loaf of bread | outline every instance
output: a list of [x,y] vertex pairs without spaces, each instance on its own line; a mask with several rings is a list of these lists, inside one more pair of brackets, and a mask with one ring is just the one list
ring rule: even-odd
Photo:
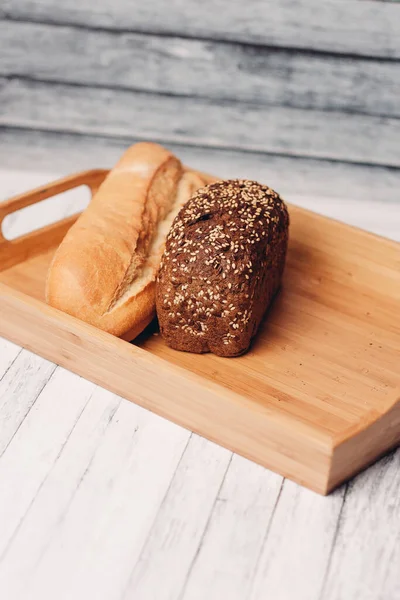
[[243,180],[232,180],[215,183],[200,189],[179,212],[170,230],[157,279],[156,304],[161,333],[168,345],[175,349],[197,353],[212,352],[221,356],[238,356],[247,350],[265,312],[279,288],[287,251],[289,218],[286,206],[278,194],[269,188],[256,182]]
[[168,151],[157,144],[140,143],[129,148],[115,167],[111,170],[86,209],[71,228],[56,252],[48,273],[46,291],[46,297],[49,304],[108,332],[126,339],[132,339],[142,331],[155,315],[155,280],[164,247],[165,239],[174,218],[183,205],[203,182],[195,173],[185,172],[179,160]]

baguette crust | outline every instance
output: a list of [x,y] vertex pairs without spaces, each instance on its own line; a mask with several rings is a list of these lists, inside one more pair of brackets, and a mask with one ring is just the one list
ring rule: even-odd
[[189,172],[185,173],[179,160],[167,150],[157,144],[140,143],[129,148],[102,184],[86,209],[71,228],[55,254],[48,273],[46,289],[46,299],[49,304],[108,332],[132,340],[149,324],[155,313],[155,280],[169,227],[175,215],[190,196],[204,182],[196,175]]

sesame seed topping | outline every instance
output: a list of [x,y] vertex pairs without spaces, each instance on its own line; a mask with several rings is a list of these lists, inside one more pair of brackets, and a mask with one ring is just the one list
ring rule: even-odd
[[242,335],[238,330],[253,329],[255,310],[255,302],[259,300],[260,281],[265,281],[265,271],[276,267],[280,260],[272,254],[279,239],[286,239],[288,220],[286,208],[280,197],[271,189],[255,182],[243,180],[233,180],[220,182],[201,188],[183,207],[175,219],[168,235],[158,277],[158,289],[162,295],[161,303],[157,302],[157,311],[161,307],[173,329],[181,330],[187,336],[215,336],[214,322],[218,322],[218,330],[223,344],[230,344]]

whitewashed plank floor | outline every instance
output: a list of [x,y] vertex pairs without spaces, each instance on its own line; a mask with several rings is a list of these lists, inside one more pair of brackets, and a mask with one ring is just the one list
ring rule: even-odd
[[[5,600],[333,600],[400,600],[400,449],[388,456],[325,499],[124,400],[0,338],[0,599]],[[293,196],[288,199],[390,237],[396,237],[399,207],[389,203],[383,215],[381,207],[370,202],[360,207],[360,201]],[[21,171],[0,169],[0,199],[54,179],[59,173]],[[22,214],[9,221],[7,235],[17,235],[43,222],[43,211],[37,211],[28,218]],[[47,211],[48,219],[63,215],[85,204],[86,195],[75,195]],[[202,168],[212,170],[213,156]]]

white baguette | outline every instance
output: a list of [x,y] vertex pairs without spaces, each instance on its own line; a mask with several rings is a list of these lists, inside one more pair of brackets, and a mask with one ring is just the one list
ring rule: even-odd
[[56,252],[48,273],[46,289],[46,299],[49,304],[112,334],[130,340],[137,336],[155,316],[155,281],[164,247],[165,239],[174,218],[182,206],[204,182],[197,174],[184,170],[179,160],[171,153],[157,144],[140,143],[130,147],[104,181],[86,209],[71,228]]

